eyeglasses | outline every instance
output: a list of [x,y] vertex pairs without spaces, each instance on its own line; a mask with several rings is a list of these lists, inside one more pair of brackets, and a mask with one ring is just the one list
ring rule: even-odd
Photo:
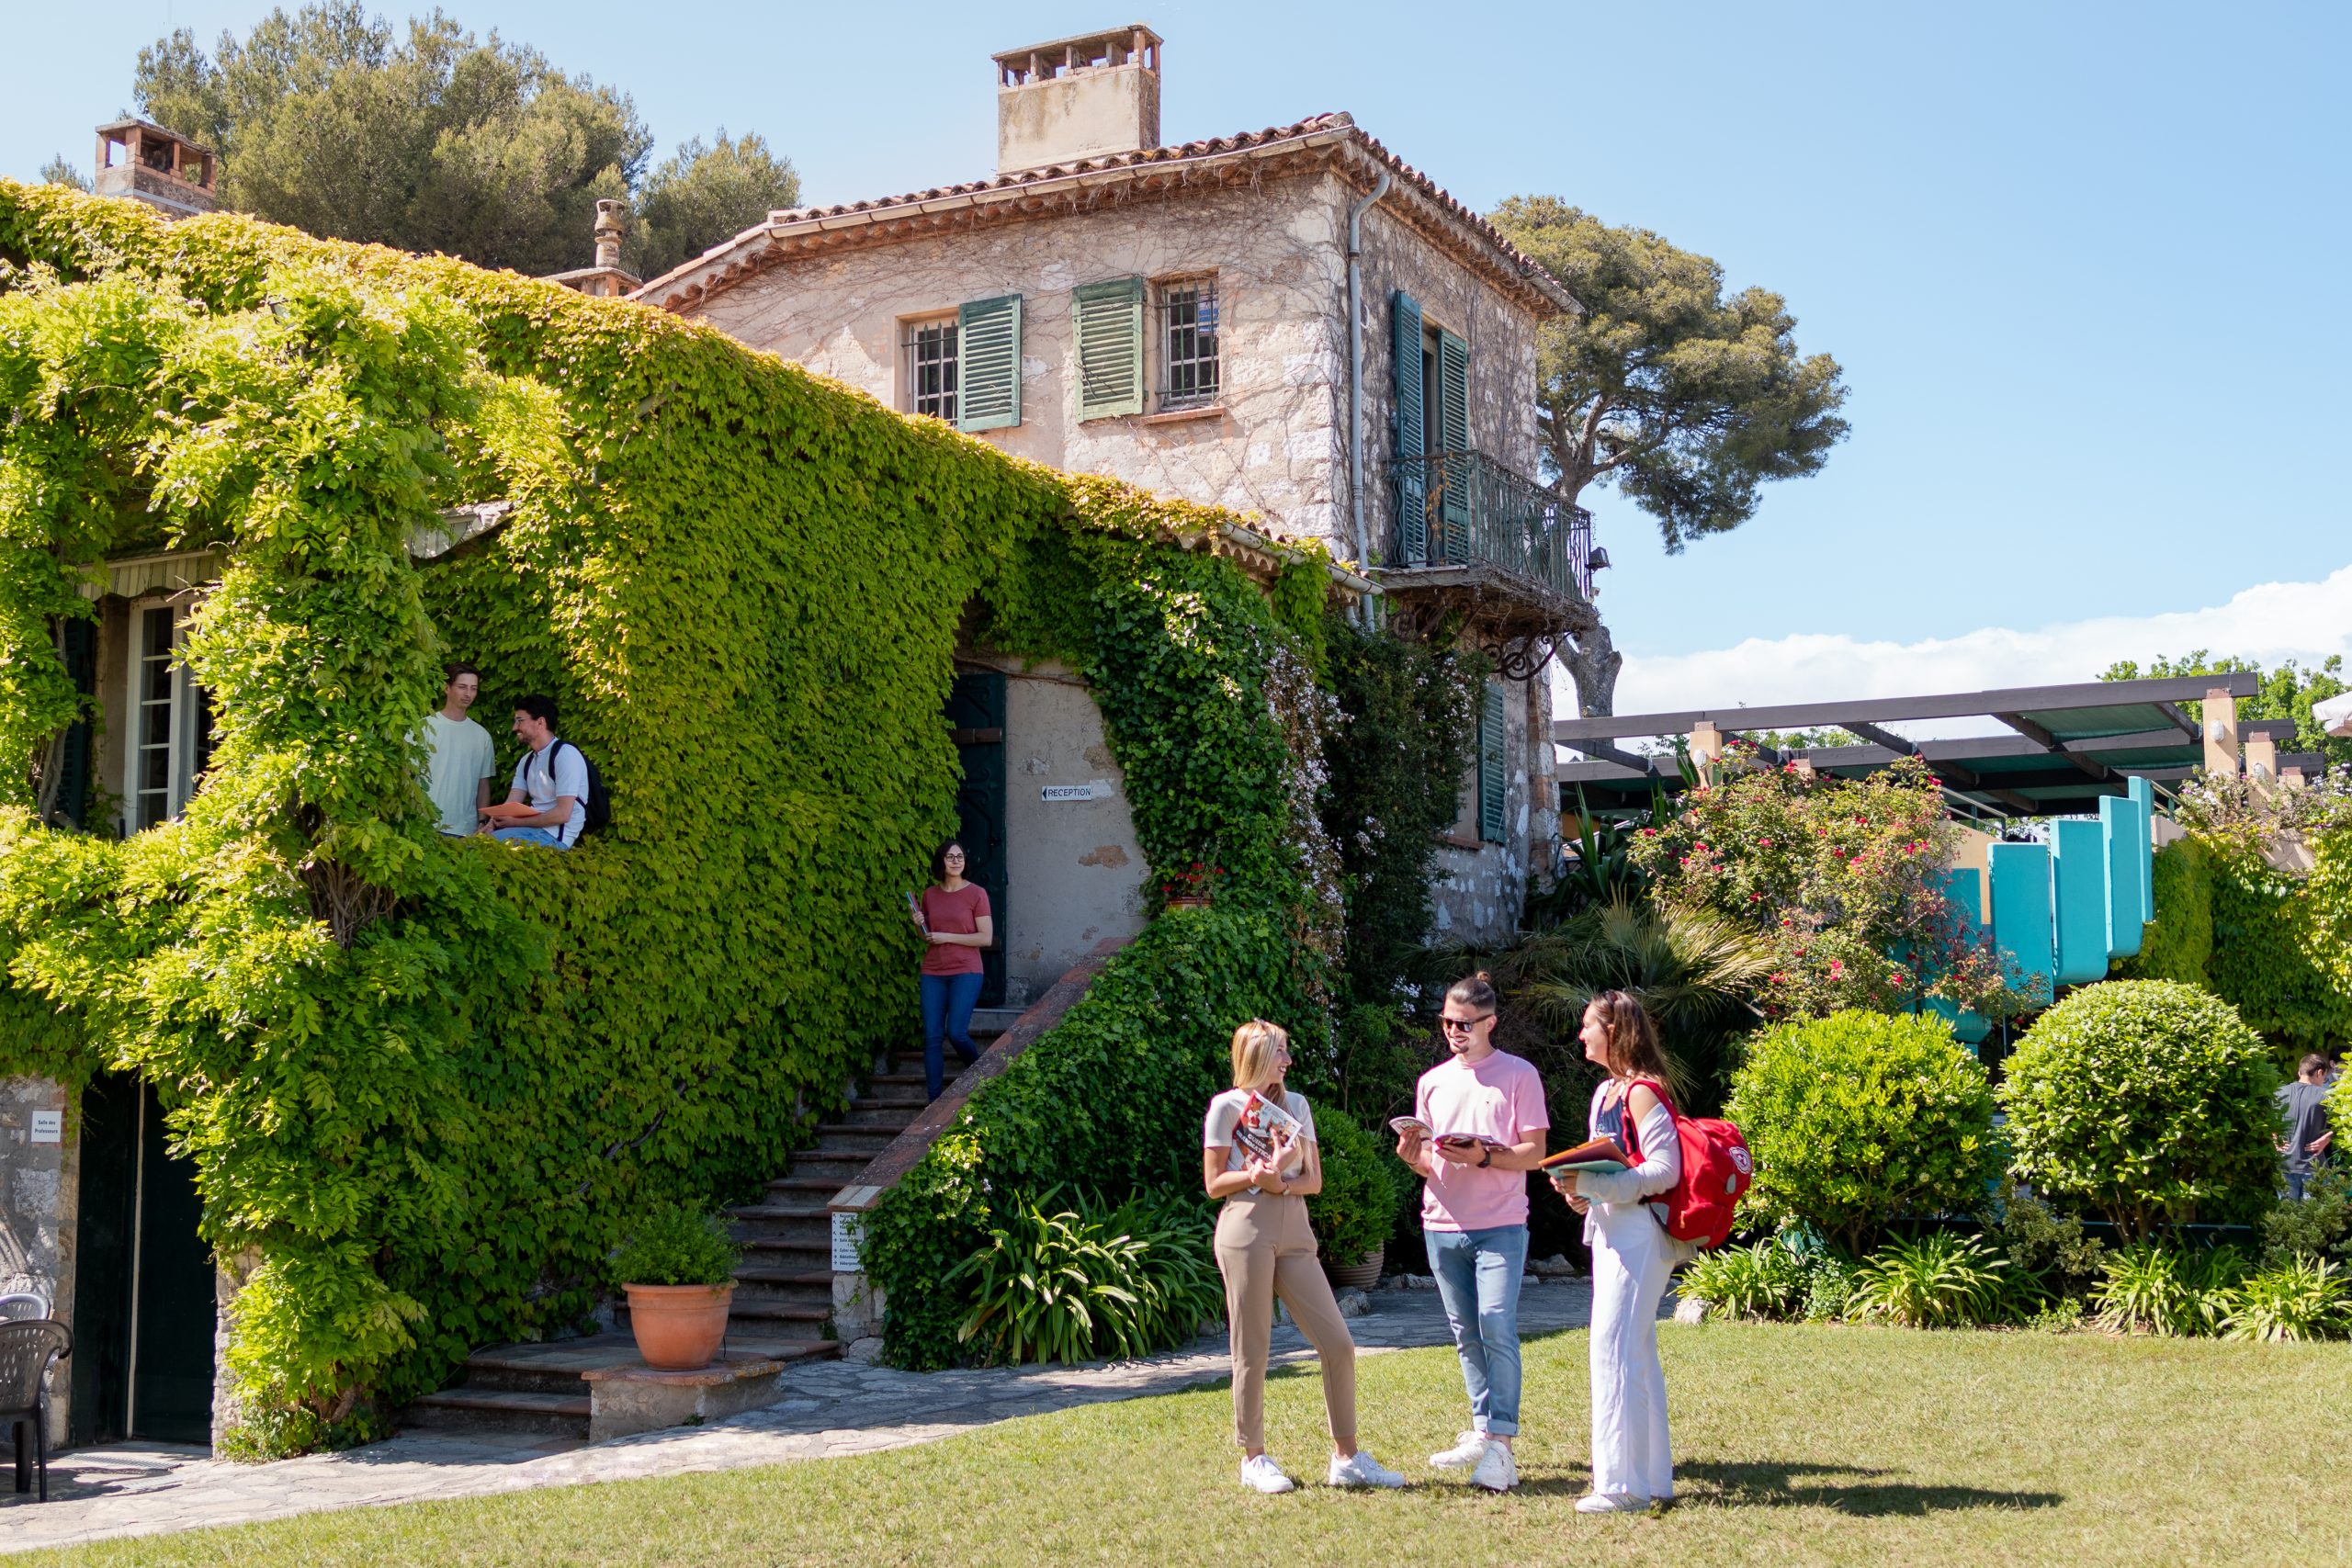
[[1441,1017],[1439,1021],[1444,1032],[1467,1033],[1472,1032],[1476,1024],[1495,1016],[1492,1012],[1466,1020],[1460,1020],[1449,1017]]

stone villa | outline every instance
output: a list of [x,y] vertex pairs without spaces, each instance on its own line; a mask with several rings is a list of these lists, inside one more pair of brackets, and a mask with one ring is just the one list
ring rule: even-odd
[[[1340,114],[1175,146],[1159,143],[1162,40],[1134,26],[998,54],[999,171],[990,178],[838,206],[786,210],[632,292],[631,298],[705,320],[743,341],[855,386],[904,412],[933,416],[1054,468],[1108,474],[1167,493],[1256,514],[1275,538],[1321,540],[1336,558],[1368,567],[1391,625],[1410,635],[1457,613],[1499,666],[1481,712],[1479,762],[1445,851],[1439,927],[1464,937],[1500,937],[1513,929],[1527,872],[1555,863],[1558,829],[1545,660],[1589,603],[1590,525],[1536,490],[1535,344],[1540,322],[1578,307],[1565,288],[1463,205]],[[1023,671],[1006,670],[1010,751],[1038,750],[1024,738]],[[1038,974],[1058,973],[1059,958],[1039,953]]]

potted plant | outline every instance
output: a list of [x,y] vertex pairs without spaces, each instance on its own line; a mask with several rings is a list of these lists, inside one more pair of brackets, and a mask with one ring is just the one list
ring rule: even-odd
[[1185,870],[1177,873],[1166,879],[1163,888],[1168,908],[1203,908],[1211,905],[1213,881],[1223,874],[1222,869],[1203,862],[1194,862]]
[[1397,1164],[1350,1115],[1335,1107],[1315,1110],[1316,1131],[1321,1156],[1323,1178],[1322,1191],[1308,1200],[1308,1211],[1324,1269],[1335,1287],[1367,1289],[1378,1281],[1385,1258],[1385,1242],[1394,1227],[1399,1207],[1399,1189],[1388,1168]]
[[711,1363],[723,1343],[741,1251],[715,1214],[673,1203],[655,1208],[640,1220],[616,1253],[612,1263],[628,1299],[630,1325],[640,1357],[649,1367],[665,1370],[696,1370]]

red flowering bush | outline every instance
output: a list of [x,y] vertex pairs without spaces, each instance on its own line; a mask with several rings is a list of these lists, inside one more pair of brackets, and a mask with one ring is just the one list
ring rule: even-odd
[[1907,1012],[1930,997],[1993,1017],[2012,1015],[2037,1004],[1943,890],[1940,878],[1959,840],[1932,773],[1909,758],[1862,781],[1846,781],[1762,765],[1736,751],[1718,768],[1714,784],[1690,789],[1674,821],[1636,833],[1632,852],[1663,903],[1711,909],[1759,930],[1775,947],[1776,964],[1757,1001],[1771,1017],[1824,1016],[1841,1010]]

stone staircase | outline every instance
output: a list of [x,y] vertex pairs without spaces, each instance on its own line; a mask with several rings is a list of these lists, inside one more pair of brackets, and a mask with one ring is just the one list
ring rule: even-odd
[[[732,1233],[744,1248],[729,1316],[728,1349],[785,1361],[838,1357],[842,1347],[831,1335],[832,1292],[830,1200],[909,1125],[928,1103],[919,1054],[911,1070],[900,1070],[905,1057],[886,1061],[835,1120],[819,1124],[817,1144],[795,1154],[786,1173],[769,1180],[756,1201],[725,1210]],[[637,1360],[625,1302],[615,1304],[616,1331],[578,1339],[489,1348],[470,1356],[457,1384],[410,1404],[403,1426],[487,1430],[585,1442],[592,1411],[586,1371]],[[1018,1015],[1010,1009],[976,1013],[972,1035],[982,1049]]]

